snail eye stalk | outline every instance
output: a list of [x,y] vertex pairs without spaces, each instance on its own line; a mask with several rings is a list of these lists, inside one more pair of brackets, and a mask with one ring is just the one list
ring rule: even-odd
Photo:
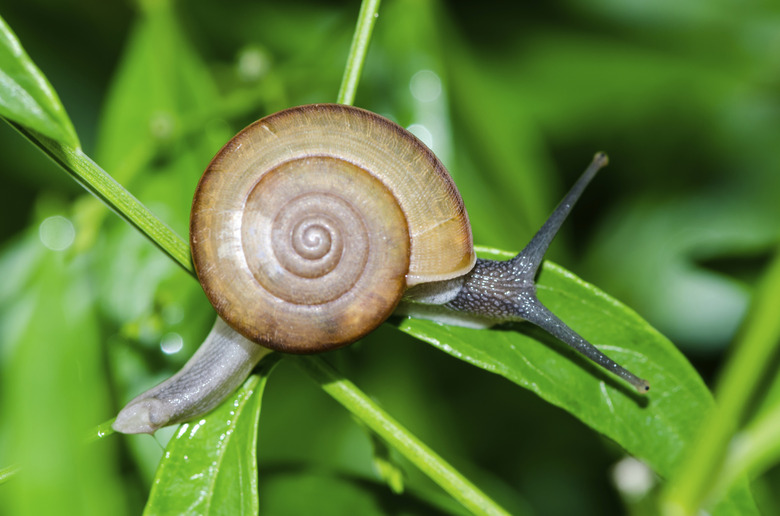
[[597,172],[609,162],[606,154],[598,153],[587,168],[525,248],[513,259],[503,262],[488,260],[479,260],[465,281],[463,287],[455,298],[446,305],[451,309],[482,316],[495,322],[528,321],[538,326],[602,367],[627,381],[641,394],[649,391],[649,383],[619,365],[574,331],[539,301],[536,292],[535,276],[550,244],[574,205]]

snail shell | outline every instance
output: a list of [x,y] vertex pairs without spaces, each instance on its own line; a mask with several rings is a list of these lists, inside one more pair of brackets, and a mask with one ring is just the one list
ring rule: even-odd
[[263,118],[240,132],[215,156],[200,181],[193,202],[190,233],[194,265],[208,299],[228,325],[247,338],[275,350],[298,353],[313,353],[346,345],[369,333],[390,315],[409,286],[460,277],[473,268],[476,259],[467,215],[461,198],[448,173],[431,151],[410,133],[385,118],[358,108],[333,104],[317,104],[288,109]]

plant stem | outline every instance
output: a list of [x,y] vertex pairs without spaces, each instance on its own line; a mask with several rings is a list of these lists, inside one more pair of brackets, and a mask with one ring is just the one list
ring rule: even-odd
[[716,479],[713,483],[711,491],[715,493],[725,493],[741,477],[748,475],[752,478],[756,478],[766,470],[780,461],[780,443],[777,430],[780,426],[780,402],[763,414],[760,418],[752,420],[749,425],[739,431],[732,439],[728,449],[728,453]]
[[[329,394],[351,412],[391,446],[395,448],[453,497],[475,514],[504,515],[508,513],[376,404],[351,382],[345,379],[320,356],[295,356],[291,358]],[[377,17],[380,0],[363,0],[337,100],[338,103],[352,105],[366,56],[374,25]]]
[[755,294],[746,322],[735,345],[735,351],[719,380],[716,392],[716,405],[701,426],[699,437],[694,443],[669,485],[663,501],[666,513],[670,515],[695,515],[704,504],[715,502],[710,497],[726,492],[714,493],[712,487],[719,484],[716,480],[720,477],[729,444],[745,414],[745,410],[751,406],[766,369],[772,362],[771,358],[780,343],[780,319],[777,315],[777,308],[780,304],[780,251],[775,256]]
[[350,105],[354,103],[357,86],[360,79],[373,29],[378,15],[380,0],[363,0],[360,10],[356,27],[337,99],[338,103]]
[[144,205],[78,148],[74,148],[64,145],[9,121],[12,126],[41,150],[75,179],[81,185],[139,231],[189,273],[194,276],[194,269],[191,261],[188,243],[163,223]]
[[344,378],[320,356],[290,356],[322,389],[340,403],[376,433],[474,514],[497,515],[508,515],[506,511],[475,486],[443,459],[411,433],[348,380]]

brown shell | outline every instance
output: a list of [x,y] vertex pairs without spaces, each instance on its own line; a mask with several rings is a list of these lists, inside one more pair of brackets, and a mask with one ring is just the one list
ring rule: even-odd
[[193,203],[190,231],[193,259],[203,289],[223,320],[247,338],[277,350],[301,353],[322,351],[351,343],[373,330],[393,312],[405,289],[416,284],[459,277],[471,269],[475,261],[471,232],[463,202],[444,167],[429,150],[410,133],[385,118],[358,108],[333,104],[317,104],[288,109],[259,120],[236,135],[212,160],[198,186]]

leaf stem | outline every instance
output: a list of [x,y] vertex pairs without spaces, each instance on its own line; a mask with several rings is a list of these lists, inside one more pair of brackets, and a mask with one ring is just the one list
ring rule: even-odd
[[718,382],[716,393],[716,405],[700,428],[699,439],[695,440],[686,457],[670,483],[664,498],[665,514],[676,515],[696,515],[702,506],[715,501],[712,497],[725,494],[726,491],[713,492],[712,487],[721,484],[715,480],[720,477],[729,444],[738,428],[747,408],[751,406],[767,367],[772,363],[771,357],[780,344],[780,320],[777,316],[777,308],[780,304],[780,250],[775,256],[755,294],[746,322],[734,347],[735,351]]
[[507,512],[399,423],[361,391],[350,381],[346,379],[320,356],[291,356],[287,358],[297,363],[327,393],[351,412],[383,439],[402,454],[464,506],[475,514],[496,515],[507,515]]
[[755,478],[780,461],[780,441],[777,430],[780,426],[780,402],[760,417],[751,421],[747,426],[734,435],[728,448],[728,453],[716,479],[712,485],[711,491],[715,493],[726,493],[739,478],[747,475],[751,478]]
[[360,79],[373,29],[378,15],[380,0],[363,0],[361,6],[356,27],[337,99],[338,103],[350,105],[354,103],[357,86]]
[[187,242],[161,221],[144,205],[100,167],[79,148],[66,146],[13,122],[7,122],[41,150],[86,189],[139,231],[189,273],[194,276],[194,271]]

